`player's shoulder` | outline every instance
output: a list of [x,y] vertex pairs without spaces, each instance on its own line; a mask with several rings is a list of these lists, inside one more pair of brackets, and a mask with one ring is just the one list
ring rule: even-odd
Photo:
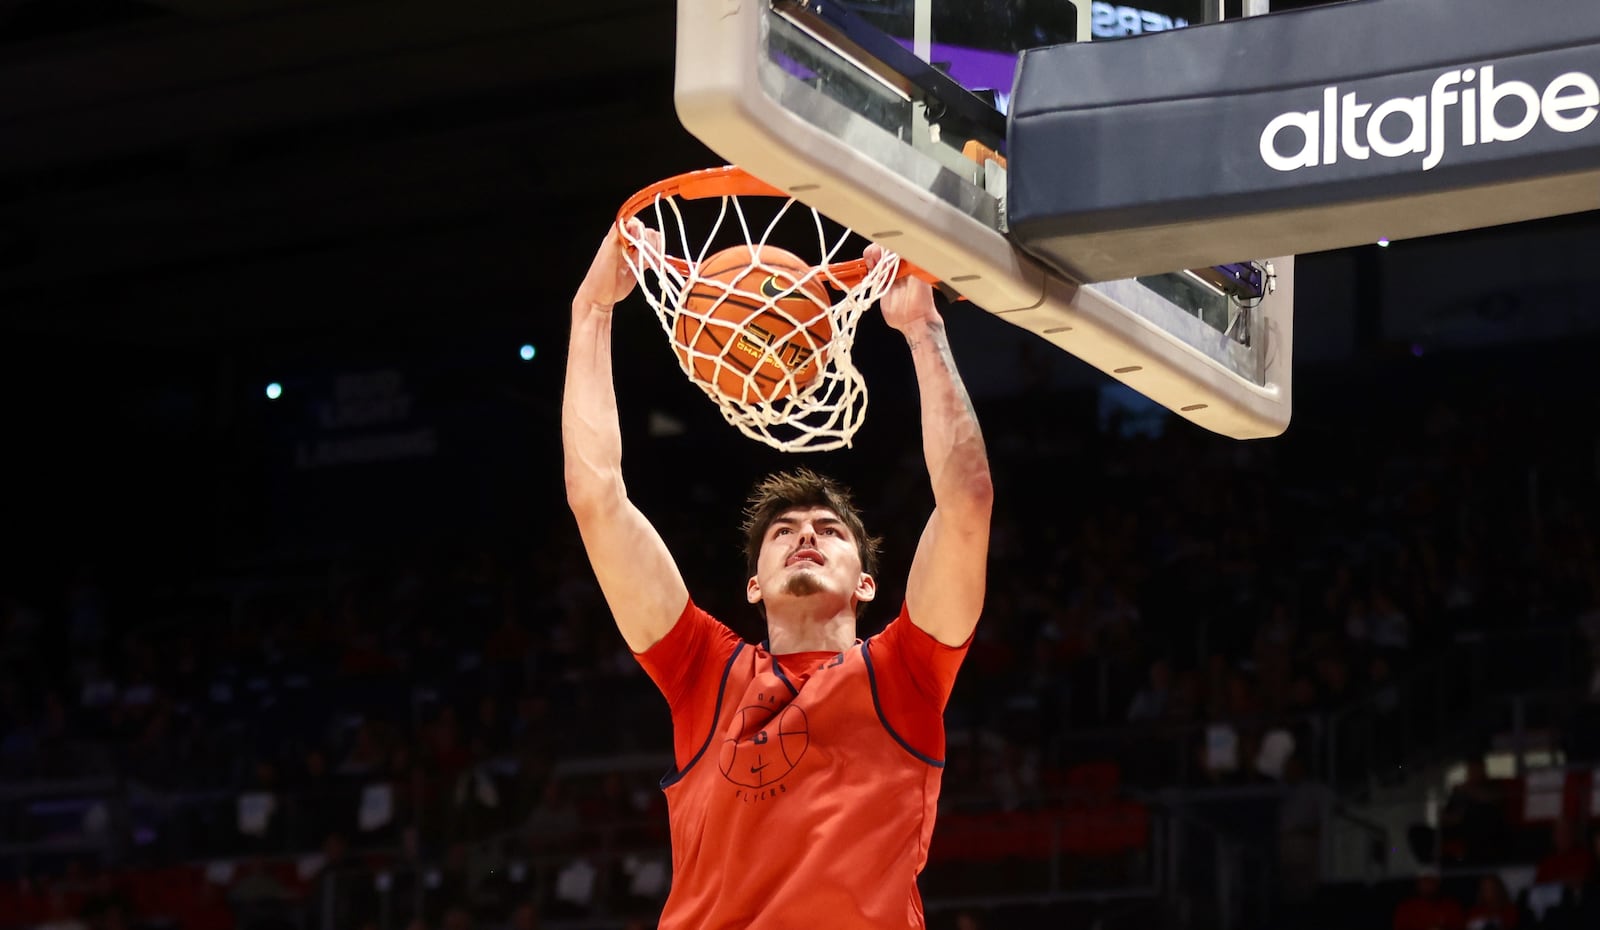
[[641,659],[659,662],[693,658],[710,659],[735,649],[745,642],[731,628],[701,607],[690,597],[666,634],[646,651],[639,654]]
[[882,645],[891,643],[905,636],[907,632],[916,630],[915,624],[911,620],[908,607],[903,601],[899,611],[880,631],[866,638],[865,642],[870,645]]
[[680,619],[680,623],[686,620],[704,634],[718,640],[741,644],[746,644],[744,639],[729,625],[695,602],[691,596]]

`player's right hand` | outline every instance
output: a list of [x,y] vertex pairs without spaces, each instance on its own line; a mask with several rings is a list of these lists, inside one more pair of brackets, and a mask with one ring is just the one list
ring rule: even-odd
[[[622,228],[612,227],[601,243],[587,273],[574,298],[574,309],[608,312],[635,288],[637,281],[624,256],[625,243]],[[659,256],[661,247],[661,234],[658,230],[648,229],[636,218],[626,220],[629,237],[634,240],[641,240]]]

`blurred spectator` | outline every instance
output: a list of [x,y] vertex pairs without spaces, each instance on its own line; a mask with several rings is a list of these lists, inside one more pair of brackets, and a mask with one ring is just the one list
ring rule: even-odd
[[1321,837],[1326,801],[1324,790],[1308,778],[1304,761],[1299,754],[1290,755],[1284,766],[1284,782],[1287,788],[1278,812],[1277,837],[1278,885],[1283,902],[1290,907],[1288,913],[1300,913],[1299,908],[1313,899],[1321,877]]
[[1503,880],[1496,874],[1486,874],[1479,879],[1476,900],[1466,914],[1466,930],[1516,930],[1519,919],[1518,909],[1510,898]]
[[1230,783],[1235,781],[1240,774],[1241,748],[1241,735],[1239,730],[1231,721],[1221,720],[1208,723],[1204,730],[1202,742],[1198,748],[1201,768],[1212,783]]
[[1560,817],[1552,825],[1552,851],[1539,861],[1534,882],[1542,884],[1559,884],[1570,889],[1580,888],[1590,879],[1596,868],[1595,856],[1574,824],[1565,817]]
[[1158,721],[1166,718],[1172,690],[1172,670],[1170,661],[1164,658],[1158,658],[1150,664],[1148,672],[1148,682],[1135,696],[1126,714],[1127,720],[1131,722]]
[[307,893],[304,899],[305,926],[322,926],[330,919],[335,926],[346,927],[356,926],[358,915],[368,910],[370,902],[352,891],[372,888],[371,881],[350,881],[350,876],[359,866],[349,858],[347,839],[342,833],[335,832],[326,835],[321,852],[308,878]]
[[1287,603],[1280,599],[1273,601],[1266,617],[1256,628],[1252,652],[1257,671],[1264,706],[1270,713],[1283,714],[1289,705],[1294,668],[1296,636],[1296,624]]
[[1271,726],[1264,730],[1255,743],[1256,749],[1253,760],[1253,770],[1256,775],[1272,781],[1284,781],[1287,777],[1287,765],[1296,750],[1296,740],[1293,734],[1288,728],[1280,726]]
[[578,837],[582,824],[579,810],[569,797],[562,782],[555,778],[548,778],[544,783],[539,801],[530,813],[525,826],[531,844],[537,849],[565,849]]
[[1315,651],[1314,665],[1318,707],[1322,711],[1336,711],[1344,709],[1353,698],[1349,665],[1336,646],[1329,644]]
[[246,860],[226,895],[233,910],[238,930],[287,930],[297,926],[290,909],[298,897],[269,870],[263,860]]
[[1401,691],[1394,679],[1390,661],[1384,654],[1373,655],[1368,664],[1367,681],[1373,728],[1373,765],[1382,781],[1396,782],[1403,774],[1404,755],[1406,751],[1401,720]]
[[1393,914],[1392,930],[1465,930],[1465,917],[1463,909],[1459,902],[1443,894],[1439,874],[1436,870],[1424,869],[1418,874],[1413,895],[1400,903]]
[[1411,620],[1393,598],[1386,587],[1374,585],[1366,604],[1366,610],[1362,622],[1366,634],[1364,638],[1381,654],[1395,655],[1403,653],[1411,643]]
[[1573,909],[1573,927],[1592,928],[1600,927],[1600,831],[1595,831],[1591,836],[1591,861],[1593,865],[1587,879],[1576,892],[1576,905]]
[[1228,673],[1225,684],[1226,694],[1226,715],[1235,721],[1252,721],[1260,716],[1262,709],[1255,684],[1250,675],[1236,667]]
[[511,733],[511,722],[504,713],[499,699],[494,694],[485,694],[479,699],[471,737],[472,754],[479,759],[501,756],[509,752],[512,746]]
[[468,746],[462,736],[456,712],[452,706],[446,705],[441,708],[432,722],[426,727],[424,752],[428,757],[429,767],[448,783],[454,783],[475,761]]
[[1507,800],[1502,789],[1488,778],[1485,762],[1480,754],[1467,759],[1464,781],[1452,788],[1440,816],[1441,855],[1446,862],[1472,865],[1493,863],[1506,856],[1510,834],[1507,818]]
[[531,902],[525,901],[516,905],[512,912],[508,930],[539,930],[540,924],[538,908]]
[[1192,723],[1196,719],[1200,705],[1200,683],[1198,674],[1191,668],[1178,673],[1171,693],[1165,705],[1167,719],[1174,724]]
[[385,760],[385,756],[376,722],[369,719],[363,719],[357,727],[354,738],[347,753],[337,768],[337,774],[348,777],[364,777],[379,773]]

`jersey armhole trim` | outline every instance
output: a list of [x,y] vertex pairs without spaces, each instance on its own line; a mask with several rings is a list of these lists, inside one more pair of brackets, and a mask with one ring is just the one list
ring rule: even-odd
[[725,664],[719,685],[714,714],[705,741],[697,752],[681,770],[670,771],[661,779],[660,786],[663,790],[680,781],[701,758],[709,747],[714,737],[725,695],[727,683],[731,673],[732,666],[747,644],[740,642]]
[[874,708],[881,724],[891,737],[904,749],[916,759],[936,768],[943,768],[945,764],[944,760],[934,759],[922,753],[913,747],[890,725],[883,711],[877,686],[875,672],[870,652],[870,642],[862,642],[862,654],[867,669]]

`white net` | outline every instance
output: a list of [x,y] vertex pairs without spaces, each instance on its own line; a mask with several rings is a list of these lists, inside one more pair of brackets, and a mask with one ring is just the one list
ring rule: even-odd
[[[820,213],[791,199],[783,202],[757,235],[738,194],[722,195],[709,230],[692,236],[678,196],[661,194],[637,214],[645,229],[621,228],[630,246],[626,259],[672,344],[684,373],[717,405],[726,421],[749,437],[784,452],[821,452],[849,446],[866,415],[867,388],[851,357],[860,315],[887,291],[899,269],[899,258],[890,252],[858,282],[841,281],[832,269],[851,234],[849,230],[829,232]],[[814,229],[820,261],[811,261],[768,243],[787,216],[792,227],[797,219]],[[734,225],[744,244],[712,250],[719,237],[731,239]]]

